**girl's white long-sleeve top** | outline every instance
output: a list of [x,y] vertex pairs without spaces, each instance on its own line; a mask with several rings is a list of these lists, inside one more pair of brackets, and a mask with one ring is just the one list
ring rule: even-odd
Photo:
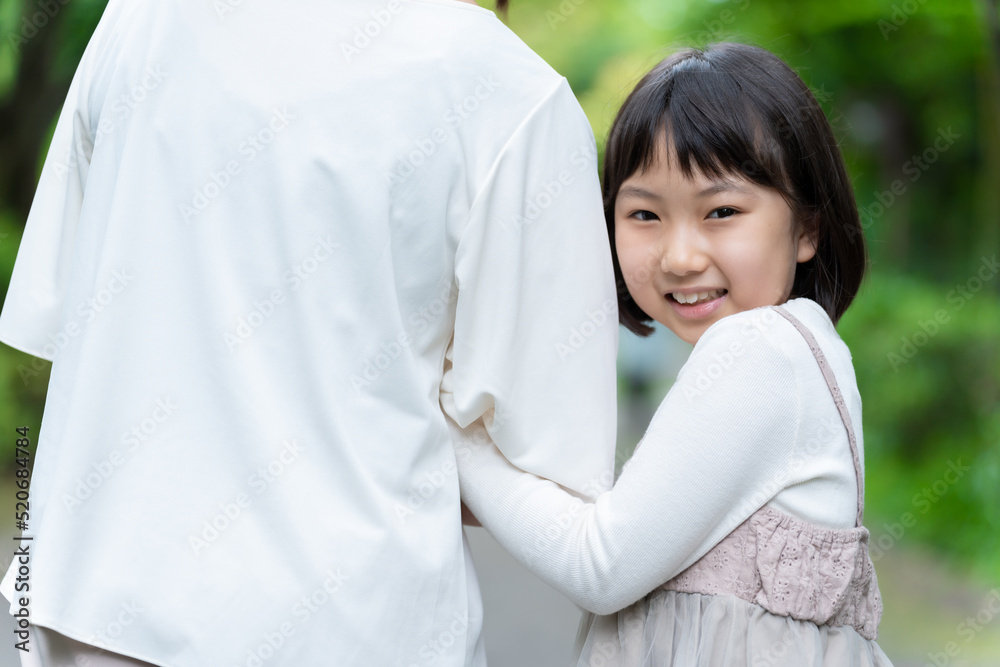
[[[712,325],[697,343],[613,489],[589,504],[564,488],[519,469],[502,456],[477,424],[463,430],[452,423],[463,499],[485,528],[522,563],[585,609],[604,615],[625,607],[683,571],[764,504],[808,521],[832,528],[853,528],[857,510],[857,489],[853,459],[846,430],[819,367],[803,336],[771,307],[731,315]],[[808,299],[794,299],[784,306],[811,330],[830,363],[846,401],[861,453],[861,404],[849,352],[822,307]]]
[[[483,667],[481,597],[462,529],[454,450],[438,397],[447,349],[454,356],[454,417],[464,426],[492,409],[511,415],[495,442],[518,466],[583,492],[589,480],[614,470],[616,301],[591,128],[567,83],[488,10],[456,0],[111,0],[78,68],[53,136],[0,318],[0,341],[53,362],[33,474],[29,512],[30,593],[15,561],[0,589],[15,605],[29,592],[31,622],[160,666]],[[44,382],[45,365],[24,362],[25,382]]]

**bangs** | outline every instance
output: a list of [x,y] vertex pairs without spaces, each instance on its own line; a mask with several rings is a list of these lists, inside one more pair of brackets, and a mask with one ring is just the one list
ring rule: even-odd
[[691,178],[696,170],[709,178],[745,180],[776,189],[787,198],[791,195],[791,185],[785,165],[787,160],[776,132],[782,134],[781,117],[761,118],[758,110],[767,106],[740,82],[746,79],[747,72],[734,73],[712,66],[706,61],[693,54],[675,66],[656,73],[662,80],[641,88],[642,94],[634,100],[628,117],[620,118],[616,133],[631,138],[616,168],[623,181],[636,172],[644,172],[655,165],[662,149],[676,161],[685,177]]

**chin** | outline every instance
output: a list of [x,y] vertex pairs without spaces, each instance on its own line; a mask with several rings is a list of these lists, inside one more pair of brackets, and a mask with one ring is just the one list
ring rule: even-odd
[[696,329],[693,327],[684,327],[679,330],[664,322],[660,322],[665,326],[677,337],[688,344],[695,345],[707,329],[709,325],[704,326]]
[[704,333],[707,328],[691,335],[683,335],[679,336],[683,341],[687,343],[692,345],[696,345]]

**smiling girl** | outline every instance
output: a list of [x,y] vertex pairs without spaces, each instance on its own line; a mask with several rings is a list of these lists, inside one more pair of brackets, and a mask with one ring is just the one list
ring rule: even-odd
[[[581,634],[579,665],[677,666],[704,665],[890,665],[875,640],[882,607],[862,520],[864,475],[860,401],[849,352],[834,327],[857,293],[867,261],[856,205],[839,149],[820,107],[798,76],[773,54],[751,46],[721,43],[704,51],[686,50],[665,60],[646,76],[627,99],[611,129],[605,167],[605,210],[619,290],[621,322],[633,332],[648,336],[653,318],[695,347],[615,486],[588,504],[561,487],[515,468],[489,442],[488,434],[503,428],[503,418],[453,426],[463,499],[482,524],[526,566],[588,610],[605,616],[587,618]],[[448,408],[450,380],[446,372],[441,402]]]

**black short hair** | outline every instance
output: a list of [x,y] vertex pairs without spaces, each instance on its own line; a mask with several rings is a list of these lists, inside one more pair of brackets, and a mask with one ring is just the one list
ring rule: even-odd
[[805,83],[780,58],[762,48],[736,43],[718,43],[702,49],[685,49],[661,61],[636,86],[619,111],[610,132],[606,150],[603,177],[605,217],[611,243],[621,324],[640,336],[654,331],[647,323],[652,319],[632,300],[625,283],[615,245],[614,209],[618,191],[627,178],[654,165],[660,142],[668,141],[685,176],[691,176],[695,167],[709,177],[735,176],[778,191],[787,201],[797,221],[816,234],[817,248],[814,258],[796,267],[791,297],[808,297],[821,305],[835,324],[856,296],[869,261],[854,194],[841,152],[823,111]]

